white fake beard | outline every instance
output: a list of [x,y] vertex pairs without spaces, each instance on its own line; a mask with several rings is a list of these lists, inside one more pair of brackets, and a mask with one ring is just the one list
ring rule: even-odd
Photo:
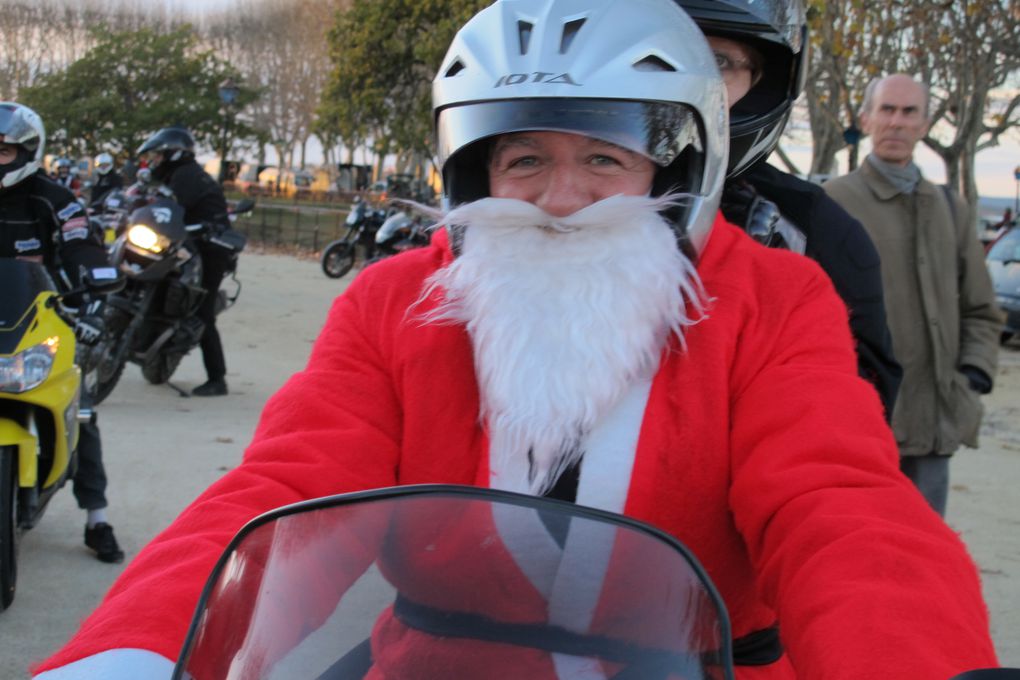
[[[552,217],[534,205],[520,200],[488,198],[456,208],[440,224],[464,226],[464,237],[460,256],[429,279],[421,300],[441,290],[442,302],[425,320],[465,322],[473,347],[481,400],[481,418],[488,425],[492,487],[540,495],[549,491],[563,472],[582,457],[582,441],[637,381],[653,376],[671,331],[683,342],[683,330],[704,315],[704,291],[693,264],[679,249],[674,232],[658,212],[678,199],[614,195],[564,218]],[[688,317],[687,302],[695,314]]]

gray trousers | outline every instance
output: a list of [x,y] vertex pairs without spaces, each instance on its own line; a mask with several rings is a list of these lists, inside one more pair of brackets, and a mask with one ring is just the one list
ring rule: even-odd
[[912,481],[930,505],[940,516],[945,517],[949,484],[949,461],[951,457],[932,453],[922,456],[901,456],[900,461],[901,471]]

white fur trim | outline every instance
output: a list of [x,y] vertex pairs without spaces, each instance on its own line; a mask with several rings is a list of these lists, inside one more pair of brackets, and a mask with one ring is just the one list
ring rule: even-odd
[[651,379],[640,381],[632,387],[619,403],[600,424],[593,429],[583,446],[585,451],[580,476],[576,502],[582,505],[622,514],[625,506],[632,477],[638,442],[652,383]]
[[519,568],[528,580],[544,599],[549,600],[562,556],[562,550],[549,533],[536,511],[513,505],[494,504],[492,508],[495,527],[503,543]]
[[172,675],[175,663],[161,655],[147,650],[130,648],[108,650],[55,669],[50,670],[34,676],[33,680],[137,680],[141,678],[148,680],[160,680],[169,679]]

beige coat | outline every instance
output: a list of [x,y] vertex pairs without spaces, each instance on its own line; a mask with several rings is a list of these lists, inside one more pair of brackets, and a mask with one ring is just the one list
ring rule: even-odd
[[824,184],[827,193],[865,226],[879,252],[884,291],[894,353],[905,372],[891,421],[902,455],[951,454],[962,444],[976,448],[982,412],[981,400],[958,369],[966,364],[980,369],[994,379],[999,339],[1003,321],[984,261],[984,252],[968,219],[965,202],[957,196],[954,216],[942,188],[922,179],[913,195],[902,194],[867,161],[858,170]]

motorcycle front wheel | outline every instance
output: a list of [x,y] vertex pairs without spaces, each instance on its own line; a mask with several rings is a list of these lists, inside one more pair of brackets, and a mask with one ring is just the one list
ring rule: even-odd
[[[106,317],[107,329],[94,351],[97,358],[95,366],[90,369],[94,372],[94,387],[93,404],[98,405],[110,395],[120,378],[127,362],[128,346],[130,340],[124,333],[130,320],[120,310],[115,310]],[[85,378],[90,380],[90,375]]]
[[17,576],[17,545],[18,533],[16,516],[18,484],[17,461],[18,449],[14,446],[0,447],[0,612],[10,606],[14,599]]
[[355,244],[341,241],[329,245],[323,252],[321,259],[321,265],[324,273],[331,278],[340,278],[350,271],[354,266],[356,254]]
[[171,354],[158,353],[154,358],[143,364],[141,368],[143,376],[150,384],[162,384],[168,381],[173,374],[180,363],[184,355],[179,353],[169,353]]

